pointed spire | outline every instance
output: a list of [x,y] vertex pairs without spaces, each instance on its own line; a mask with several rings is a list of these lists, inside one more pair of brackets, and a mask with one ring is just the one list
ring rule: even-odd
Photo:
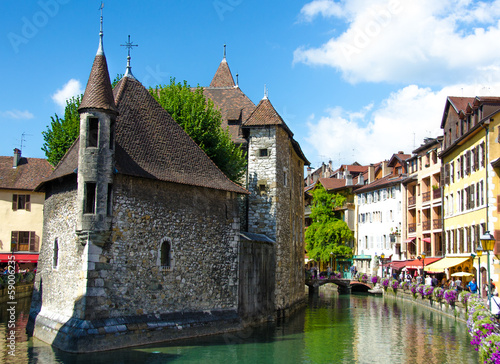
[[104,55],[103,44],[103,12],[104,4],[105,3],[101,2],[100,10],[101,14],[100,19],[100,30],[99,37],[100,35],[99,47],[97,53],[97,55]]
[[234,80],[226,60],[226,46],[224,43],[224,52],[223,59],[220,64],[210,84],[210,87],[235,87]]
[[124,44],[120,45],[123,46],[125,46],[128,50],[127,63],[126,72],[124,76],[125,77],[130,77],[135,79],[135,78],[132,73],[130,63],[130,59],[131,59],[130,55],[130,51],[135,45],[135,47],[139,46],[130,41],[130,35],[128,35],[128,41]]
[[104,54],[103,47],[102,13],[103,3],[101,3],[101,23],[99,37],[100,35],[99,47],[96,55],[82,100],[82,101],[78,110],[80,111],[91,108],[97,109],[101,109],[117,113],[118,111],[115,104],[110,80],[106,58]]
[[264,86],[264,95],[263,99],[265,100],[268,99],[268,91],[266,83]]
[[239,75],[237,72],[236,77],[236,87],[239,87]]

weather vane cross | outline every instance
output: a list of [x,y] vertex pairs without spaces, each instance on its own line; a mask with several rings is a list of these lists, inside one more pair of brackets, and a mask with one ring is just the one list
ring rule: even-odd
[[128,50],[128,58],[130,58],[130,51],[135,45],[135,47],[139,46],[136,44],[132,44],[134,43],[130,41],[130,35],[128,35],[128,41],[124,44],[119,45],[122,46],[123,46],[127,48]]

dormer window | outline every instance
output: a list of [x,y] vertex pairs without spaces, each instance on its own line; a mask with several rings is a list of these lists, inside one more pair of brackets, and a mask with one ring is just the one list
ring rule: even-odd
[[98,118],[89,118],[88,121],[87,145],[87,147],[98,147],[99,122]]

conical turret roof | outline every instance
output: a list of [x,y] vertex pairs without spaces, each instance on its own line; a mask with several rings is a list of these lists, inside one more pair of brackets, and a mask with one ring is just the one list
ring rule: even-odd
[[235,83],[227,62],[224,56],[210,84],[210,87],[235,87]]
[[111,111],[117,113],[117,109],[114,100],[107,64],[106,57],[102,51],[102,54],[98,53],[95,57],[94,61],[82,101],[78,111],[80,111],[84,109],[93,108]]

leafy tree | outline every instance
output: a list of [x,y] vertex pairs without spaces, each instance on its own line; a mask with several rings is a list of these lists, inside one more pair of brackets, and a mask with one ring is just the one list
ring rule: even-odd
[[313,202],[310,216],[313,222],[307,229],[305,234],[306,248],[309,257],[315,260],[329,261],[331,252],[335,256],[352,256],[352,249],[345,244],[354,237],[346,222],[340,218],[340,213],[334,209],[343,205],[346,198],[340,194],[331,194],[326,191],[322,185],[318,182],[312,193],[313,197]]
[[52,117],[50,126],[47,126],[47,130],[42,132],[43,137],[45,142],[42,147],[42,151],[44,151],[47,158],[48,162],[54,166],[57,165],[79,135],[80,119],[78,111],[78,108],[82,100],[83,95],[80,95],[67,100],[65,109],[64,118],[61,118],[56,114]]
[[228,130],[224,130],[221,126],[222,118],[219,110],[216,109],[212,101],[203,95],[203,89],[199,86],[193,90],[184,80],[183,84],[175,82],[175,78],[172,78],[169,85],[158,86],[149,89],[150,93],[159,103],[205,152],[221,170],[225,173],[227,177],[236,182],[240,181],[245,172],[246,166],[246,158],[243,151],[231,141],[231,138]]
[[124,75],[124,74],[117,74],[115,78],[112,82],[111,85],[113,89],[123,77]]

